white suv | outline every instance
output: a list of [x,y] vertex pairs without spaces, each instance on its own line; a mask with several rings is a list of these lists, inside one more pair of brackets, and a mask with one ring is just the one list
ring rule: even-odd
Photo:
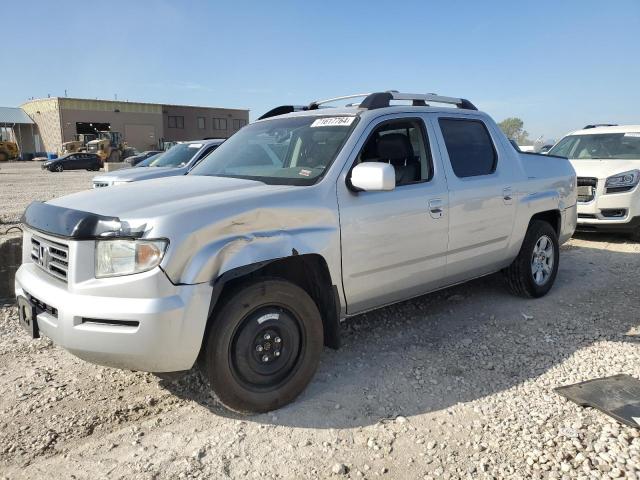
[[578,230],[587,231],[606,231],[628,233],[640,241],[640,190],[638,186],[640,178],[640,125],[619,126],[615,125],[589,125],[583,129],[568,134],[550,150],[551,154],[569,158],[578,175]]

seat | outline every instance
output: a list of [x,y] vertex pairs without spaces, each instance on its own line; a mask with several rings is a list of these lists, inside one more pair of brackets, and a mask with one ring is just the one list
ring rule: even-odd
[[388,162],[394,167],[397,186],[419,181],[421,169],[419,160],[416,157],[411,143],[408,137],[401,133],[392,133],[379,136],[377,142],[377,155],[380,161]]

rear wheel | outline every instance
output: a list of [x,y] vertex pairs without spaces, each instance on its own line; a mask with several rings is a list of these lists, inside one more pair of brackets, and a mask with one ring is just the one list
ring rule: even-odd
[[529,226],[519,253],[513,263],[503,271],[510,289],[514,293],[521,296],[538,298],[545,295],[552,287],[557,274],[559,262],[559,246],[556,233],[549,223],[535,219]]
[[264,412],[279,408],[291,402],[304,390],[316,371],[323,346],[323,329],[321,317],[316,304],[302,288],[285,280],[273,279],[259,279],[242,285],[227,295],[221,307],[216,310],[208,336],[204,357],[205,372],[217,397],[227,408],[241,413]]

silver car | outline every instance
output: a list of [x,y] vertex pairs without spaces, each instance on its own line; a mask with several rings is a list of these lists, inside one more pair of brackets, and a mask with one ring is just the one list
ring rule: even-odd
[[95,189],[31,205],[25,210],[23,262],[14,279],[21,322],[31,336],[44,335],[84,360],[115,367],[156,372],[183,371],[199,364],[220,401],[236,412],[260,412],[280,408],[302,392],[315,373],[324,344],[337,349],[340,343],[340,322],[351,316],[502,270],[513,293],[536,298],[550,291],[558,271],[560,245],[570,238],[576,226],[576,173],[567,158],[517,152],[490,117],[480,112],[466,99],[384,92],[367,95],[359,104],[342,108],[319,108],[324,102],[313,102],[303,111],[267,118],[244,127],[185,176],[144,181],[112,189]]
[[184,175],[199,162],[223,143],[224,139],[181,142],[175,145],[165,152],[155,157],[147,168],[133,169],[127,168],[99,175],[93,178],[93,188],[97,188],[123,184],[150,179]]

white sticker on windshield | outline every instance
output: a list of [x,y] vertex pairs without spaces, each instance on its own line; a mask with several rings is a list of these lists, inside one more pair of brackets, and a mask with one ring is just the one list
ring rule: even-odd
[[624,134],[625,137],[629,137],[640,138],[640,132],[628,132]]
[[341,126],[348,126],[352,124],[355,118],[356,117],[350,116],[345,116],[343,117],[331,117],[316,119],[311,125],[311,127]]
[[198,149],[202,147],[202,144],[190,144],[189,143],[188,148],[191,148]]

